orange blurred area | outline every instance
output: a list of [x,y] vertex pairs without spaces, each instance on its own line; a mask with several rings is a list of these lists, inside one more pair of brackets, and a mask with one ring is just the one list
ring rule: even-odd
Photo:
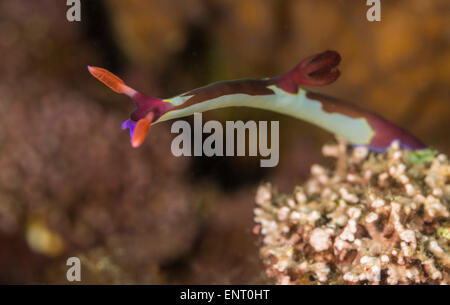
[[261,169],[256,157],[211,158],[203,157],[174,157],[171,153],[170,121],[154,126],[139,150],[131,148],[128,133],[119,128],[134,108],[128,99],[107,89],[88,74],[87,65],[107,68],[131,86],[150,96],[166,98],[215,81],[248,77],[262,78],[286,72],[305,57],[329,49],[338,51],[342,57],[340,78],[333,84],[316,90],[374,111],[408,130],[434,149],[449,154],[450,106],[450,1],[403,0],[382,2],[381,22],[367,22],[365,1],[299,0],[222,0],[82,1],[81,22],[67,22],[65,1],[23,1],[5,0],[0,2],[0,229],[0,283],[66,283],[67,257],[79,256],[83,267],[82,284],[135,283],[186,284],[260,284],[268,282],[258,255],[257,238],[252,234],[254,197],[257,185],[268,180],[285,192],[306,179],[312,163],[327,162],[320,154],[321,145],[334,139],[332,135],[309,124],[284,116],[259,110],[231,108],[204,113],[204,120],[280,120],[280,162],[276,168]]

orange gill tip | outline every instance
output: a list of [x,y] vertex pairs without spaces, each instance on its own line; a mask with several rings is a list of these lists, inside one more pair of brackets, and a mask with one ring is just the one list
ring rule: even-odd
[[153,112],[149,112],[144,118],[139,120],[136,125],[132,138],[131,144],[133,148],[136,148],[140,146],[144,141],[149,131],[152,120],[153,120],[154,114]]
[[92,75],[111,89],[116,92],[125,94],[131,97],[137,92],[130,87],[125,84],[124,81],[109,71],[105,69],[98,67],[91,66],[87,66],[88,70]]

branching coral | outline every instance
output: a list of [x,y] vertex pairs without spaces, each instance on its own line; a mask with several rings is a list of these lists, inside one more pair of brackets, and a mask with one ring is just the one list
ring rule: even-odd
[[260,186],[256,194],[255,223],[254,232],[261,237],[260,254],[266,267],[266,273],[280,284],[414,284],[448,284],[450,279],[449,214],[450,192],[450,166],[446,155],[429,150],[421,151],[410,151],[401,149],[397,142],[393,143],[385,153],[373,153],[364,147],[350,148],[341,139],[339,144],[323,146],[324,156],[336,158],[336,166],[334,171],[315,164],[311,168],[311,178],[302,186],[296,187],[293,195],[281,195],[268,184]]

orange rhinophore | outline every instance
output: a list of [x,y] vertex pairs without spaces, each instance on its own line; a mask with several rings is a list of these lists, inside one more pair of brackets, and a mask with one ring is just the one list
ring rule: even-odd
[[116,92],[125,94],[131,97],[137,92],[130,87],[125,84],[123,80],[118,77],[107,70],[99,67],[88,66],[88,70],[92,75],[111,89]]
[[137,107],[137,109],[131,114],[129,119],[124,122],[120,127],[124,130],[129,129],[131,144],[134,148],[139,147],[143,142],[149,130],[151,124],[155,121],[162,115],[174,107],[172,104],[161,99],[146,96],[130,87],[126,85],[124,81],[107,70],[99,67],[87,66],[90,74],[114,91],[118,93],[122,93],[128,95],[133,100]]
[[139,120],[136,124],[132,138],[131,143],[132,147],[135,148],[139,147],[144,141],[146,136],[147,135],[150,128],[150,125],[152,121],[154,116],[154,112],[149,112],[144,118]]

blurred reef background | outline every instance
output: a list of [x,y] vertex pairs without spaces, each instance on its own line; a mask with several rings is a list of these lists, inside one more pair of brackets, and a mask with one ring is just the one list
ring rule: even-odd
[[322,144],[334,140],[332,135],[304,122],[261,110],[233,108],[205,113],[204,120],[280,120],[280,163],[276,168],[260,169],[259,158],[236,157],[232,158],[175,158],[170,151],[170,121],[154,127],[141,149],[130,148],[128,133],[119,129],[133,107],[126,97],[115,94],[91,77],[85,68],[87,64],[108,68],[143,93],[158,97],[169,97],[214,81],[247,77],[267,77],[287,71],[305,57],[329,49],[338,50],[343,58],[340,68],[342,75],[336,83],[316,90],[373,110],[410,131],[432,147],[448,155],[450,151],[450,3],[446,0],[425,1],[421,0],[382,1],[381,22],[367,22],[365,1],[299,0],[127,0],[82,1],[82,22],[67,22],[65,1],[24,1],[2,0],[0,7],[0,283],[66,283],[67,258],[75,255],[82,260],[82,284],[136,283],[185,284],[260,284],[269,283],[258,255],[257,238],[252,234],[254,198],[258,183],[269,180],[282,191],[289,191],[308,177],[311,163],[329,163],[320,154]]

